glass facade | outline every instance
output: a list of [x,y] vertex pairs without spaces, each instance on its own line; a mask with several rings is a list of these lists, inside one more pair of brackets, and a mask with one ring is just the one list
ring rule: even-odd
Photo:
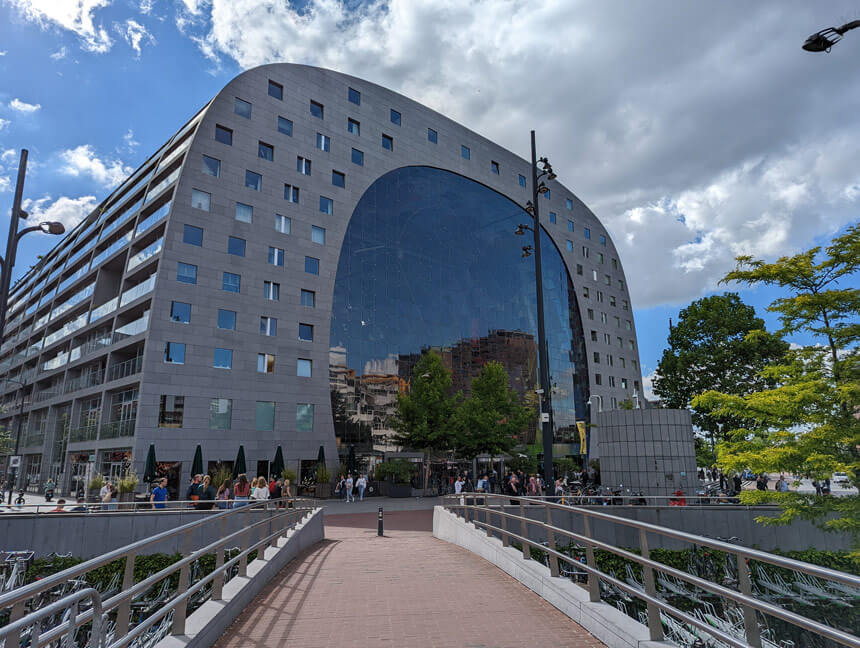
[[[398,391],[405,389],[421,353],[433,348],[453,373],[454,389],[469,392],[471,380],[485,362],[499,360],[508,370],[510,387],[533,402],[538,373],[536,294],[533,257],[521,259],[523,240],[512,233],[528,215],[515,203],[483,185],[450,172],[424,167],[407,167],[390,172],[376,181],[361,198],[350,220],[339,259],[333,299],[330,344],[330,382],[335,429],[339,443],[355,445],[360,453],[394,449],[389,419]],[[570,454],[578,453],[577,420],[585,420],[588,384],[584,337],[574,288],[562,259],[549,237],[542,231],[543,272],[547,342],[549,348],[555,443],[570,444]],[[537,421],[524,434],[524,441],[535,441]]]

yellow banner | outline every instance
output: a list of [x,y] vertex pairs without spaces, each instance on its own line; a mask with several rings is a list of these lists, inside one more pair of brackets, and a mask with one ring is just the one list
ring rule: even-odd
[[580,454],[583,455],[587,454],[587,445],[586,426],[585,421],[577,421],[576,424],[579,433],[580,439]]

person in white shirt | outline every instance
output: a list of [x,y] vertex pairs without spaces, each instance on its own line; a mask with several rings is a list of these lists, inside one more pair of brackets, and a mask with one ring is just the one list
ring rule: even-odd
[[355,501],[354,495],[352,493],[354,482],[352,475],[348,474],[345,484],[346,494],[346,503],[350,502],[350,500]]
[[362,473],[356,482],[356,486],[358,490],[359,496],[359,501],[363,501],[363,497],[365,490],[367,486],[367,481],[365,475]]
[[261,477],[253,482],[253,488],[251,494],[251,498],[257,500],[268,500],[270,497],[270,493],[264,477]]
[[455,492],[457,495],[461,494],[463,487],[463,483],[462,478],[458,476],[458,477],[454,484]]

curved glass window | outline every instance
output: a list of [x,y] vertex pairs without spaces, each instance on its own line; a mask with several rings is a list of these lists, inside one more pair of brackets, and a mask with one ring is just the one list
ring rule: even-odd
[[[454,389],[468,393],[471,380],[487,361],[500,361],[508,370],[510,386],[533,403],[538,374],[537,320],[534,257],[522,258],[522,245],[531,243],[531,236],[514,236],[517,225],[531,220],[519,205],[485,186],[453,173],[427,167],[403,167],[381,177],[364,193],[351,218],[341,251],[334,289],[331,328],[330,369],[332,406],[338,442],[355,446],[359,453],[394,449],[389,419],[397,393],[405,387],[422,352],[433,348],[453,373]],[[573,285],[559,252],[543,230],[541,236],[547,341],[550,359],[554,433],[558,456],[580,452],[576,420],[585,420],[588,385],[584,338]],[[536,420],[523,441],[534,442],[537,428]]]

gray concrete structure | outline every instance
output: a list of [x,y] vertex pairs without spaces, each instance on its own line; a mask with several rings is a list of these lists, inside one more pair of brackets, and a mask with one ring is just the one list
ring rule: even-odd
[[[151,443],[164,470],[173,465],[173,481],[184,486],[196,444],[203,445],[204,461],[232,461],[242,443],[250,475],[263,471],[280,443],[289,466],[316,459],[320,445],[333,465],[338,455],[330,403],[329,332],[333,290],[341,245],[355,204],[381,175],[404,166],[425,166],[449,171],[480,183],[523,206],[531,194],[528,162],[438,113],[385,88],[336,72],[299,65],[275,64],[248,70],[234,79],[17,284],[11,293],[9,315],[0,352],[0,376],[25,382],[23,473],[34,485],[51,477],[65,488],[81,485],[96,471],[119,477],[132,465],[141,473]],[[589,389],[609,410],[642,387],[631,300],[618,253],[601,223],[573,193],[558,182],[550,182],[551,193],[541,199],[542,224],[563,257],[579,301],[588,360]],[[15,429],[19,385],[2,383],[0,423]],[[277,318],[277,336],[261,335],[261,317]],[[218,327],[219,309],[235,313],[235,329]],[[313,326],[312,340],[299,339],[299,323]],[[267,298],[264,281],[278,284],[278,299]],[[230,253],[229,236],[243,249],[244,257]],[[347,131],[348,118],[360,123],[360,134]],[[239,275],[238,293],[226,290],[235,279],[223,273]],[[302,291],[313,292],[313,308],[302,302]],[[344,174],[343,187],[333,184],[333,170]],[[308,259],[318,259],[317,273],[306,272]],[[360,103],[350,102],[349,89],[360,91]],[[258,362],[273,366],[273,373],[258,372]],[[362,165],[353,162],[353,149],[363,152]],[[231,370],[213,367],[230,356]],[[587,421],[587,410],[575,415]]]

